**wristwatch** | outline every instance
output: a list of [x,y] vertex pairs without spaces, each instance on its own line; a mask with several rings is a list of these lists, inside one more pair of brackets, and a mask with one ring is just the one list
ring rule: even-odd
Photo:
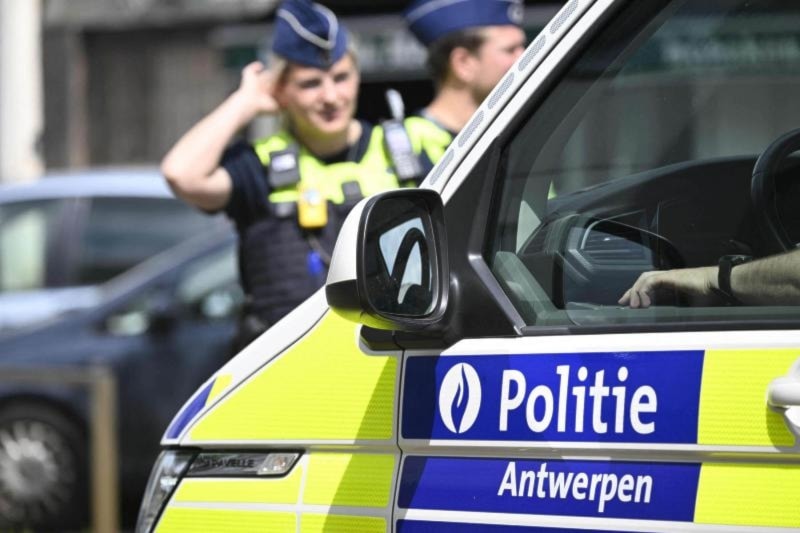
[[746,255],[726,255],[719,258],[718,269],[718,292],[729,305],[739,305],[742,303],[734,296],[731,284],[731,272],[733,267],[750,261],[753,257]]

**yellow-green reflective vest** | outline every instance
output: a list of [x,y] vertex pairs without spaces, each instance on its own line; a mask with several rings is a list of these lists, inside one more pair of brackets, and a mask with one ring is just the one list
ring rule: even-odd
[[[268,194],[271,214],[239,227],[240,247],[240,270],[243,284],[249,298],[249,311],[270,326],[315,292],[324,282],[328,270],[317,261],[316,265],[311,264],[316,247],[320,247],[328,254],[332,252],[340,227],[354,202],[346,202],[341,184],[351,181],[357,181],[364,196],[398,187],[398,182],[393,172],[383,145],[383,130],[373,126],[366,151],[358,162],[341,162],[325,164],[304,148],[299,146],[298,161],[300,179],[298,183],[272,190]],[[312,231],[303,230],[298,224],[296,209],[291,209],[297,202],[301,185],[306,188],[315,188],[328,202],[328,223],[324,228]],[[264,166],[269,167],[270,154],[298,145],[292,136],[284,131],[254,143],[253,148]]]
[[409,116],[404,121],[404,125],[409,135],[414,152],[420,155],[423,162],[423,167],[427,166],[426,172],[442,158],[447,148],[453,139],[453,135],[449,132],[430,120],[426,118],[418,116]]
[[[349,181],[358,181],[363,196],[368,196],[375,193],[398,187],[398,182],[393,172],[383,146],[383,130],[379,127],[373,127],[367,149],[359,162],[341,162],[325,164],[303,147],[299,148],[298,159],[300,182],[271,191],[268,199],[272,203],[297,202],[300,185],[317,190],[323,197],[336,204],[341,204],[345,201],[342,184]],[[297,143],[288,132],[281,132],[268,138],[258,141],[254,145],[255,151],[264,166],[268,167],[271,153],[283,150]]]

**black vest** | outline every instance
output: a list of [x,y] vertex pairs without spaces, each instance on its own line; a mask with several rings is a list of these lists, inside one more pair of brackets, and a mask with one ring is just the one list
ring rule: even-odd
[[[328,222],[322,229],[305,231],[298,223],[296,200],[299,183],[277,189],[270,188],[265,166],[269,165],[270,155],[286,148],[294,140],[283,132],[255,144],[246,159],[239,159],[239,166],[247,162],[248,168],[245,172],[250,173],[255,166],[259,166],[261,183],[267,184],[257,199],[251,190],[250,200],[256,202],[246,217],[236,217],[239,235],[239,265],[242,284],[248,299],[246,312],[256,316],[267,326],[272,325],[325,284],[328,267],[320,261],[320,256],[331,256],[340,229],[348,213],[361,197],[344,194],[355,181],[363,195],[398,187],[398,183],[384,149],[382,131],[378,128],[370,128],[363,133],[357,164],[352,161],[325,164],[304,150],[300,150],[299,165],[309,176],[300,175],[301,183],[323,183],[328,189],[322,193],[327,199]],[[316,260],[310,257],[316,251]]]
[[[285,204],[275,205],[272,211],[288,210],[290,214],[280,213],[262,218],[250,225],[240,229],[239,265],[243,286],[250,298],[248,309],[268,325],[273,324],[324,285],[328,268],[324,265],[309,265],[310,256],[314,251],[308,239],[310,235],[298,225],[296,211]],[[332,252],[342,223],[353,204],[338,204],[328,203],[328,224],[322,229],[311,232],[310,237],[315,239],[329,256]]]

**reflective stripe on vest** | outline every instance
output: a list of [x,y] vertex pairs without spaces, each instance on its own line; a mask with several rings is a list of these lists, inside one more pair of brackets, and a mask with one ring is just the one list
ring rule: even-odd
[[418,154],[425,152],[433,164],[437,163],[442,157],[453,138],[451,134],[433,122],[423,117],[415,116],[409,116],[404,121],[404,125],[408,133],[411,140],[414,152]]
[[[383,130],[374,126],[367,149],[359,162],[342,162],[326,164],[314,156],[305,147],[300,147],[298,159],[299,170],[301,178],[299,183],[277,189],[271,192],[269,196],[270,203],[296,202],[298,198],[298,191],[300,184],[318,191],[329,201],[336,204],[341,204],[345,201],[342,184],[349,181],[358,181],[363,196],[368,196],[375,193],[398,187],[398,182],[392,170],[383,146]],[[254,145],[255,152],[264,165],[268,166],[271,153],[285,149],[296,142],[288,132],[283,131],[268,138],[258,141]]]

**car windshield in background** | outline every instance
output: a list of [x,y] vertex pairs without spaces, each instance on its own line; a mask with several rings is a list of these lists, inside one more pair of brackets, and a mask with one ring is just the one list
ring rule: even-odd
[[96,169],[58,175],[49,175],[33,183],[0,186],[0,331],[12,330],[75,309],[83,309],[95,305],[100,295],[98,285],[152,256],[168,249],[189,238],[228,226],[221,216],[209,217],[173,197],[161,175],[154,169]]
[[[768,255],[782,251],[762,236],[763,214],[752,206],[751,177],[756,159],[777,137],[800,126],[800,4],[769,1],[722,0],[707,2],[636,2],[591,40],[577,60],[550,91],[545,101],[529,114],[504,148],[505,176],[493,238],[486,255],[498,279],[529,325],[577,325],[712,321],[732,312],[745,321],[796,313],[796,309],[704,307],[703,302],[675,301],[646,311],[623,308],[616,302],[643,271],[716,264],[725,254]],[[800,209],[800,180],[789,180],[798,163],[790,157],[775,185],[783,193],[775,197],[787,232],[800,242]]]
[[201,233],[201,229],[208,226],[203,215],[184,203],[169,199],[101,198],[94,198],[82,242],[78,274],[78,284],[90,284],[104,281],[146,258],[166,249],[188,237]]
[[7,205],[0,205],[0,291],[28,290],[44,287],[46,278],[46,261],[49,229],[53,227],[60,205],[52,201],[31,201]]
[[112,171],[96,170],[78,174],[44,178],[31,184],[0,187],[0,292],[21,291],[92,285],[105,281],[147,258],[172,246],[189,237],[200,234],[222,225],[221,217],[209,217],[173,198],[162,178],[156,171]]

